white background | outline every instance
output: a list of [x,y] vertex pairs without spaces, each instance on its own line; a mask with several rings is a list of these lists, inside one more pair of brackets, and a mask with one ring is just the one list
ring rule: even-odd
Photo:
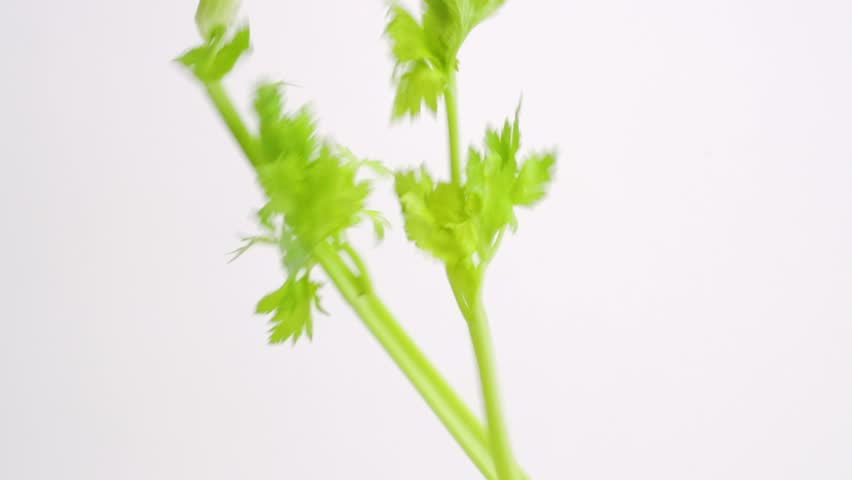
[[[506,241],[486,283],[504,395],[518,457],[535,479],[846,480],[852,477],[852,2],[843,1],[509,1],[503,11],[474,32],[461,53],[460,106],[464,143],[480,140],[485,124],[503,121],[524,93],[522,125],[526,147],[559,147],[558,178],[546,203],[520,216],[520,232]],[[5,1],[0,4],[0,255],[0,479],[474,479],[477,472],[356,318],[330,288],[323,297],[332,317],[319,319],[313,344],[266,346],[264,319],[251,315],[254,302],[282,281],[273,251],[258,251],[228,266],[226,254],[250,228],[260,197],[254,178],[197,85],[169,60],[196,42],[193,1]],[[242,107],[258,78],[283,79],[302,86],[291,90],[294,106],[310,100],[325,130],[361,155],[382,159],[395,168],[428,162],[433,171],[446,174],[445,130],[440,118],[389,126],[392,64],[382,37],[385,5],[380,1],[251,1],[242,8],[253,27],[255,52],[228,81]],[[390,184],[381,184],[373,201],[396,225],[378,250],[365,231],[357,234],[383,298],[472,406],[479,408],[476,378],[464,323],[456,312],[439,266],[405,242]]]

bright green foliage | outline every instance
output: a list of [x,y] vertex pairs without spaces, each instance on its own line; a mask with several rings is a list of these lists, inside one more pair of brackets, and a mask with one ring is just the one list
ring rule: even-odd
[[361,163],[350,158],[350,154],[330,143],[317,138],[313,117],[305,107],[292,115],[282,111],[281,84],[266,84],[258,88],[255,104],[259,119],[260,139],[265,158],[257,168],[259,181],[269,199],[264,213],[282,215],[287,226],[298,240],[308,249],[319,242],[335,236],[361,220],[365,201],[370,189],[368,182],[357,178]]
[[284,215],[288,226],[300,242],[310,247],[361,221],[359,215],[364,209],[364,201],[369,191],[369,183],[356,180],[358,165],[353,163],[342,163],[329,146],[324,145],[310,162],[303,162],[301,157],[284,157],[280,160],[258,166],[258,178],[269,199],[268,212]]
[[250,48],[250,32],[247,26],[234,33],[230,39],[226,39],[226,30],[222,27],[217,28],[211,33],[207,42],[186,52],[176,60],[192,71],[204,83],[221,80],[226,74],[230,72],[238,60]]
[[386,221],[378,212],[364,208],[370,188],[369,182],[358,177],[361,167],[382,170],[375,162],[358,160],[350,151],[318,137],[314,117],[306,107],[291,113],[285,112],[282,83],[267,83],[257,87],[254,105],[258,120],[260,152],[262,156],[256,167],[257,175],[268,201],[258,214],[264,235],[248,239],[250,243],[276,243],[281,251],[282,265],[289,276],[283,286],[263,299],[258,306],[258,313],[273,313],[270,341],[277,344],[291,337],[295,342],[304,330],[310,338],[312,334],[311,305],[318,306],[318,285],[310,280],[310,273],[316,262],[312,255],[313,249],[322,242],[341,243],[345,230],[364,220],[371,220],[379,238],[383,235]]
[[530,206],[542,199],[545,194],[546,186],[551,180],[551,171],[555,162],[555,156],[553,152],[546,152],[537,154],[530,155],[524,163],[512,191],[513,202],[518,205]]
[[313,268],[319,266],[427,402],[488,480],[518,480],[525,478],[513,458],[497,400],[497,386],[481,293],[484,271],[494,255],[506,228],[516,228],[514,206],[531,206],[544,196],[554,161],[553,153],[532,154],[521,164],[515,159],[520,145],[518,119],[486,134],[483,151],[470,148],[465,174],[460,160],[455,77],[460,46],[473,28],[498,10],[505,0],[422,0],[422,15],[414,16],[398,4],[390,6],[387,30],[395,60],[394,78],[397,88],[392,117],[417,116],[424,107],[435,112],[442,97],[446,102],[452,182],[435,182],[425,170],[396,173],[396,188],[403,210],[407,235],[420,247],[444,262],[453,292],[469,324],[482,386],[487,425],[470,412],[402,329],[376,295],[365,264],[346,239],[346,230],[363,221],[370,221],[380,241],[389,222],[377,211],[364,208],[371,184],[361,177],[363,166],[381,176],[391,173],[378,162],[360,159],[346,149],[318,135],[314,117],[308,108],[285,111],[282,82],[259,85],[254,100],[257,129],[252,132],[220,82],[250,48],[249,27],[234,28],[240,0],[201,0],[195,18],[204,42],[176,59],[195,75],[255,172],[267,199],[257,213],[261,233],[244,238],[245,245],[233,252],[235,259],[256,244],[276,246],[286,275],[281,286],[258,301],[255,312],[270,315],[269,342],[276,344],[313,336],[315,310],[323,313],[319,295],[320,284],[312,279]]
[[313,333],[313,324],[312,311],[314,304],[319,309],[317,293],[320,284],[312,282],[306,274],[300,278],[288,278],[280,288],[263,297],[257,304],[256,313],[271,314],[270,343],[282,343],[291,337],[294,344],[304,332],[310,339]]
[[[257,310],[262,313],[273,313],[270,342],[279,343],[291,338],[295,341],[305,332],[312,337],[312,309],[318,306],[318,284],[310,281],[310,274],[316,263],[312,252],[321,242],[330,242],[339,248],[344,240],[345,230],[364,220],[370,221],[379,239],[383,236],[387,221],[378,212],[364,208],[370,188],[369,182],[359,177],[362,166],[383,175],[388,172],[377,162],[358,159],[348,150],[318,136],[314,117],[307,107],[290,112],[284,110],[283,83],[264,83],[257,88],[254,103],[258,127],[257,135],[247,134],[246,142],[252,145],[250,162],[255,166],[258,180],[267,197],[267,203],[257,212],[262,234],[246,238],[244,246],[235,251],[235,258],[255,244],[273,244],[279,248],[287,279],[282,287],[263,299]],[[226,24],[216,24],[205,44],[190,50],[177,59],[204,84],[211,85],[223,78],[250,46],[249,28],[245,26],[226,39]]]
[[237,0],[201,0],[196,11],[195,21],[202,38],[209,40],[216,30],[222,28],[226,28],[232,24],[236,17],[241,2]]
[[262,163],[272,163],[284,157],[296,157],[296,161],[290,163],[295,167],[301,167],[300,161],[305,164],[314,154],[318,146],[318,141],[316,137],[316,123],[310,110],[304,106],[294,114],[287,114],[283,109],[284,101],[282,92],[284,83],[262,83],[256,90],[254,104],[255,111],[258,118],[260,143],[263,151]]
[[430,111],[435,112],[440,98],[447,86],[447,78],[444,73],[432,68],[426,62],[420,61],[412,64],[397,80],[397,93],[394,100],[393,113],[394,118],[398,118],[408,114],[412,116],[418,116],[424,103]]
[[520,132],[517,112],[513,123],[506,121],[502,130],[488,130],[485,137],[485,149],[482,153],[472,147],[469,151],[464,184],[435,183],[426,170],[401,172],[396,175],[396,191],[402,207],[407,235],[416,245],[444,262],[451,269],[457,269],[461,266],[471,267],[480,273],[494,255],[503,231],[508,227],[514,229],[516,225],[514,206],[531,206],[543,197],[551,176],[551,171],[555,158],[553,153],[531,154],[520,166],[516,158],[520,145]]
[[433,112],[437,110],[437,103],[447,87],[450,76],[457,68],[457,53],[469,32],[478,24],[491,15],[503,4],[503,0],[423,0],[423,16],[418,20],[401,5],[393,5],[389,11],[389,21],[385,32],[390,40],[392,52],[396,63],[395,76],[397,91],[392,117],[397,118],[407,115],[418,116],[423,103]]
[[404,172],[397,174],[395,185],[405,218],[405,227],[408,238],[418,246],[448,264],[456,264],[469,257],[477,249],[477,237],[471,220],[473,212],[466,203],[465,193],[460,187],[447,183],[435,184],[424,167],[418,172]]

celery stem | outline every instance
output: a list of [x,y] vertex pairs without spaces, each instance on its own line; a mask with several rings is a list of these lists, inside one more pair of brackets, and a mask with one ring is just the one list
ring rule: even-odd
[[254,167],[261,163],[261,157],[257,139],[249,132],[235,107],[220,82],[214,81],[212,82],[204,82],[204,86],[210,99],[213,103],[223,120],[242,150],[246,157]]
[[481,299],[477,297],[467,319],[468,325],[478,367],[480,379],[482,396],[486,413],[487,427],[493,459],[496,465],[497,476],[498,480],[516,480],[518,476],[510,444],[507,426],[504,419],[500,400],[496,369],[494,350],[487,318]]
[[456,93],[456,82],[455,73],[451,71],[448,81],[448,85],[444,94],[446,113],[447,118],[451,179],[453,184],[457,185],[461,185],[461,163],[459,143],[459,136],[458,117]]

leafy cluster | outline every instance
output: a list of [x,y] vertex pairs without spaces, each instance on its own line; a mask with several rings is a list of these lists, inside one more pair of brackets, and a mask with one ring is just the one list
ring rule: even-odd
[[293,114],[282,112],[281,84],[266,84],[258,87],[255,104],[259,119],[260,143],[264,158],[257,168],[259,181],[269,200],[262,211],[264,215],[281,214],[286,221],[286,225],[300,242],[309,247],[337,234],[359,222],[370,187],[368,182],[357,177],[358,171],[363,164],[344,149],[317,137],[313,117],[306,107]]
[[303,332],[311,339],[313,332],[312,310],[312,301],[314,307],[322,311],[317,293],[320,285],[310,280],[309,276],[305,275],[298,279],[288,278],[280,288],[264,296],[258,303],[256,309],[256,313],[272,314],[271,321],[273,325],[270,331],[270,343],[280,343],[285,341],[289,338],[296,342]]
[[419,114],[424,103],[433,112],[437,110],[437,102],[447,88],[450,76],[457,68],[457,53],[469,32],[478,24],[490,16],[503,4],[505,0],[423,0],[423,13],[420,20],[399,4],[391,5],[386,33],[392,43],[392,51],[396,64],[394,77],[397,84],[393,113],[394,119],[407,115],[415,116]]
[[[359,175],[362,167],[382,170],[377,163],[358,159],[349,151],[318,135],[315,118],[306,106],[289,113],[285,109],[282,83],[264,83],[257,87],[254,100],[254,112],[257,118],[258,132],[250,139],[255,146],[250,159],[267,199],[266,204],[257,212],[262,234],[246,238],[246,244],[236,251],[237,257],[255,244],[271,244],[278,247],[287,278],[281,287],[261,299],[256,308],[258,313],[271,314],[270,342],[277,343],[291,339],[295,341],[304,334],[310,338],[313,332],[313,311],[319,309],[319,284],[311,280],[311,271],[317,263],[312,252],[323,241],[338,247],[344,242],[344,231],[365,219],[372,222],[378,237],[383,235],[386,220],[377,212],[366,208],[365,203],[371,185]],[[188,51],[178,58],[201,82],[208,85],[222,79],[249,48],[249,31],[247,27],[239,29],[228,38],[226,25],[217,24],[204,44]]]
[[486,134],[482,153],[473,147],[469,149],[464,183],[460,185],[444,182],[435,182],[423,167],[418,171],[407,171],[396,174],[395,186],[402,208],[407,236],[419,247],[445,263],[450,271],[462,276],[473,276],[470,281],[477,283],[488,263],[494,255],[506,228],[515,229],[517,225],[514,208],[519,206],[530,207],[541,199],[551,178],[555,157],[554,152],[530,153],[521,163],[516,159],[521,144],[517,111],[513,122],[505,121],[502,130],[489,129]]
[[310,338],[312,334],[312,313],[314,309],[320,310],[318,293],[319,285],[309,278],[316,261],[312,253],[322,241],[340,245],[346,230],[366,219],[372,221],[380,238],[383,232],[385,219],[379,214],[365,207],[371,184],[358,175],[363,166],[375,168],[375,164],[358,159],[347,150],[317,135],[315,118],[305,106],[291,114],[284,110],[283,83],[265,83],[257,88],[254,105],[258,120],[260,159],[256,167],[259,182],[269,201],[257,212],[265,234],[249,239],[250,243],[276,243],[281,252],[283,266],[288,276],[282,287],[264,297],[257,306],[257,313],[272,313],[271,343],[279,343],[291,338],[295,342],[303,332]]

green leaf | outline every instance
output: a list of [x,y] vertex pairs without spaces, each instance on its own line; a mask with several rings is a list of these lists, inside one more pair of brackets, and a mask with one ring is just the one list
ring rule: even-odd
[[466,165],[466,184],[470,190],[480,192],[484,188],[485,174],[482,156],[474,147],[470,147],[468,151],[468,159]]
[[257,304],[255,312],[259,314],[264,313],[271,313],[279,308],[282,298],[286,292],[285,288],[287,284],[285,285],[261,298],[261,299]]
[[464,12],[459,7],[459,2],[452,0],[424,0],[424,10],[422,22],[425,35],[431,51],[437,60],[438,67],[447,73],[456,68],[456,54],[462,43],[467,33],[463,20]]
[[175,59],[190,70],[200,80],[205,83],[212,82],[220,80],[231,71],[236,63],[248,50],[250,46],[250,34],[248,26],[239,29],[227,42],[222,42],[225,31],[221,29],[215,30],[206,44],[191,49]]
[[247,25],[236,32],[230,41],[224,44],[217,53],[214,60],[205,74],[209,80],[220,80],[231,71],[238,60],[250,48],[250,31]]
[[424,103],[431,112],[436,112],[439,99],[445,90],[447,83],[447,78],[444,73],[430,67],[426,62],[420,61],[411,65],[409,69],[402,74],[398,81],[397,92],[394,102],[393,117],[395,119],[408,115],[413,117],[418,116]]
[[423,194],[433,189],[433,182],[430,175],[424,165],[417,171],[406,171],[395,173],[395,190],[399,198],[410,192],[422,193]]
[[465,221],[466,217],[464,197],[464,192],[460,186],[449,183],[443,183],[436,184],[436,187],[427,197],[428,206],[438,224],[446,225],[457,224]]
[[339,237],[348,228],[371,217],[380,236],[384,232],[377,215],[365,214],[365,201],[370,189],[369,181],[360,178],[360,168],[369,168],[375,171],[387,171],[377,162],[359,159],[350,151],[318,137],[314,120],[308,109],[303,108],[291,114],[284,109],[283,83],[267,83],[259,86],[255,96],[255,108],[259,120],[260,140],[264,158],[256,168],[258,179],[269,201],[262,211],[264,222],[269,223],[271,218],[279,217],[286,227],[281,235],[281,244],[285,267],[291,272],[310,264],[311,251],[320,242]]
[[487,129],[484,143],[489,154],[496,155],[504,162],[508,164],[511,168],[515,168],[517,163],[516,156],[520,146],[519,112],[516,110],[516,117],[511,125],[507,119],[504,123],[501,131]]
[[317,294],[320,285],[310,280],[308,274],[297,279],[291,276],[279,289],[263,297],[259,302],[256,309],[258,313],[273,313],[270,320],[269,341],[274,344],[283,342],[291,338],[294,344],[305,332],[310,339],[313,333],[313,325],[312,310],[319,300]]
[[400,5],[391,6],[389,12],[389,21],[386,32],[392,44],[392,51],[398,63],[426,60],[436,68],[446,73],[456,68],[456,55],[465,38],[474,27],[493,14],[503,4],[503,0],[423,0],[423,16],[420,22]]
[[518,227],[514,209],[518,205],[528,206],[543,197],[555,156],[551,153],[531,155],[519,170],[516,158],[520,145],[519,107],[512,121],[505,121],[501,129],[487,129],[484,141],[484,151],[469,147],[463,185],[435,183],[423,167],[419,172],[411,171],[397,173],[395,188],[402,208],[407,236],[420,248],[445,262],[450,270],[457,272],[459,280],[455,282],[461,285],[480,274],[480,269],[492,259],[504,231],[508,228],[514,231]]
[[290,157],[288,160],[262,164],[257,167],[258,180],[269,199],[266,209],[268,214],[282,214],[286,215],[298,207],[298,198],[301,194],[300,190],[305,186],[304,182],[307,172],[302,168],[298,159]]
[[480,22],[495,12],[503,2],[491,0],[423,0],[423,14],[420,21],[399,4],[393,4],[389,9],[387,26],[385,32],[391,44],[391,51],[395,60],[394,79],[397,86],[392,118],[397,119],[406,115],[419,116],[423,103],[434,113],[437,109],[437,104],[447,87],[450,76],[457,68],[456,55],[468,33]]
[[466,258],[476,250],[477,238],[473,223],[471,223],[463,190],[459,186],[447,183],[434,184],[426,171],[421,169],[420,173],[410,172],[401,172],[396,175],[396,189],[402,208],[407,236],[419,247],[448,264],[454,264]]
[[351,162],[344,163],[329,149],[324,149],[319,157],[309,165],[305,185],[297,201],[301,207],[293,211],[286,219],[305,244],[312,245],[331,236],[336,236],[344,230],[359,223],[370,188],[368,181],[356,180],[358,165]]
[[202,46],[196,47],[189,50],[177,58],[176,61],[191,69],[192,69],[197,65],[202,65],[209,62],[209,60],[214,52],[210,45],[203,45]]
[[399,5],[392,5],[389,10],[389,20],[385,33],[390,40],[393,55],[398,63],[419,61],[430,57],[430,53],[422,27],[418,22],[409,12]]
[[316,125],[313,115],[308,107],[303,107],[291,114],[284,111],[283,82],[262,83],[257,89],[255,94],[254,107],[258,117],[260,138],[265,162],[273,162],[287,157],[291,157],[301,164],[307,163],[315,154],[318,148]]
[[555,153],[551,152],[531,154],[523,163],[519,174],[512,189],[512,198],[515,205],[531,206],[540,200],[545,196],[546,189],[552,178],[552,171],[555,161]]
[[472,184],[468,187],[471,192],[479,196],[482,205],[477,219],[481,238],[480,251],[484,252],[489,249],[496,235],[507,226],[514,226],[515,222],[514,214],[512,209],[511,190],[516,172],[514,163],[501,156],[497,152],[489,151],[483,161],[483,178],[480,184]]

